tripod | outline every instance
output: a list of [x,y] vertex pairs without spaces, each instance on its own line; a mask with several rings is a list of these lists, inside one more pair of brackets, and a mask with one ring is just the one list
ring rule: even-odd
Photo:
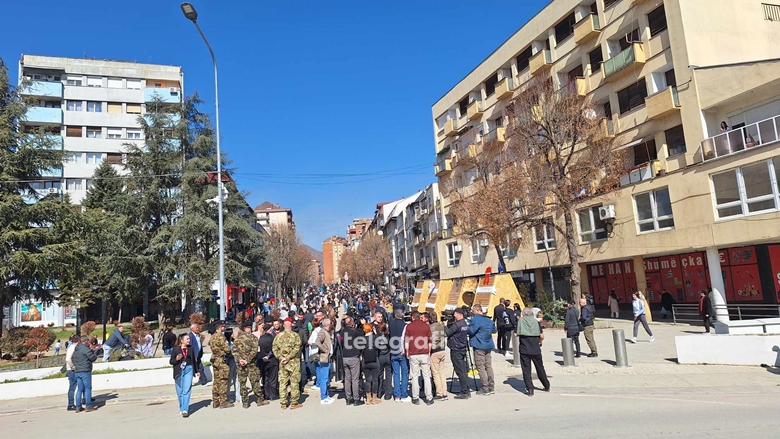
[[[476,369],[472,356],[470,347],[468,347],[466,351],[467,355],[467,363],[468,367],[467,371],[467,375],[471,373]],[[452,387],[456,374],[454,367],[451,377],[449,388],[449,392],[452,393]],[[472,375],[474,382],[474,391],[478,390],[476,376]]]

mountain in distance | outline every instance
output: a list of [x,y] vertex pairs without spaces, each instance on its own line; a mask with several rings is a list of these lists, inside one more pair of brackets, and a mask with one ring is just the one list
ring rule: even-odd
[[323,253],[307,245],[303,246],[311,253],[312,257],[320,263],[322,264],[323,262]]

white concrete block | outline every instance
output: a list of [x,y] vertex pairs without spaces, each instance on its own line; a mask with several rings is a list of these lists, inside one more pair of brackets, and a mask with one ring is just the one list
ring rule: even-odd
[[679,364],[701,364],[750,365],[757,366],[763,364],[780,366],[780,336],[768,335],[701,335],[679,336],[675,337],[675,342]]

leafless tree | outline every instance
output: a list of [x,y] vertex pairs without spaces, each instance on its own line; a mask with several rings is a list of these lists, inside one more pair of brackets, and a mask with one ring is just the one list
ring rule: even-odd
[[[360,244],[355,252],[354,256],[356,268],[355,279],[361,282],[373,285],[376,289],[382,283],[384,272],[392,266],[390,250],[388,242],[381,236],[373,232],[362,235]],[[349,278],[352,279],[352,273]]]
[[274,284],[277,296],[289,285],[290,276],[295,259],[295,255],[297,250],[300,245],[300,240],[295,230],[285,225],[271,226],[270,236],[267,240],[268,258],[268,265]]

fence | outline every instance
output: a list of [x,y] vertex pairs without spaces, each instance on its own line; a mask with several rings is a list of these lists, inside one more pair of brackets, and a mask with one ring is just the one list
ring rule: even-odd
[[[718,315],[720,311],[727,310],[730,320],[748,320],[766,318],[773,318],[780,317],[780,306],[767,304],[729,304],[713,306],[713,314],[709,314],[713,320]],[[702,318],[700,314],[698,304],[673,304],[672,311],[673,323],[691,323],[702,324]]]

